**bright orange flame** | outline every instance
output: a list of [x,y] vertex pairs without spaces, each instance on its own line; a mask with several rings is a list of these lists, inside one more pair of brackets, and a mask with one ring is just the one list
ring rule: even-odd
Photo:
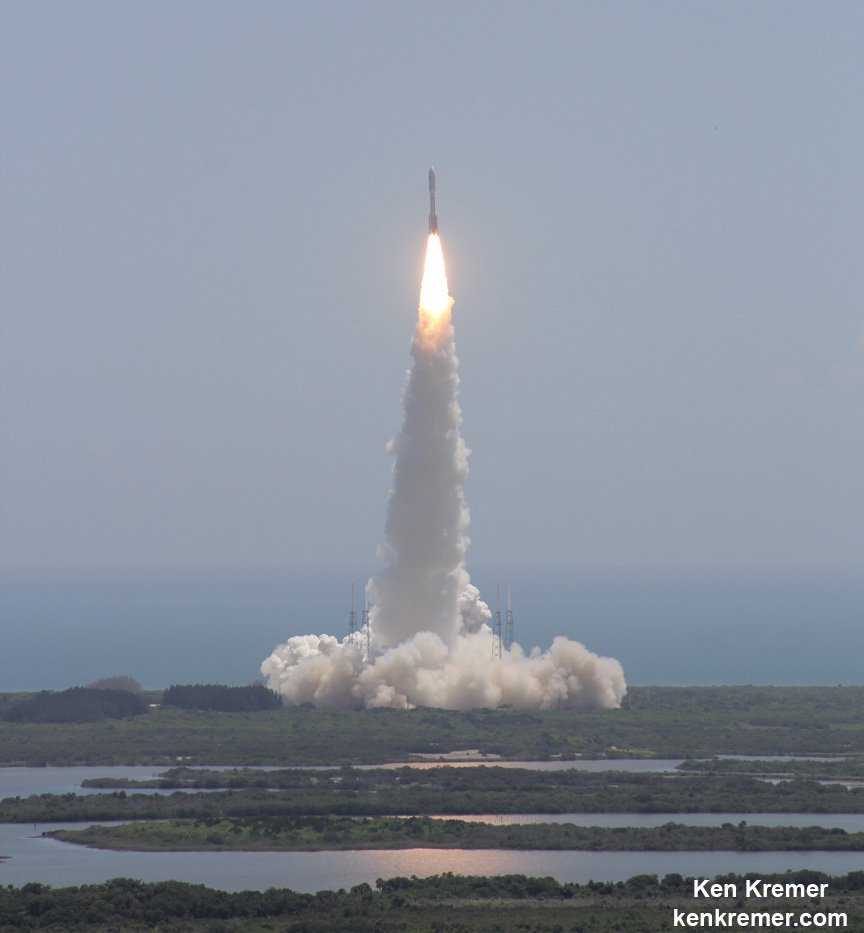
[[448,293],[446,274],[440,240],[437,234],[429,234],[424,271],[421,286],[419,306],[419,325],[424,334],[424,342],[436,343],[441,335],[445,333],[450,321],[450,312],[453,302]]

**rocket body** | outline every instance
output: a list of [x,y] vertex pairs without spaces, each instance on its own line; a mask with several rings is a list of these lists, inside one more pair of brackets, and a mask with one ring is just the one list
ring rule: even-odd
[[435,175],[434,168],[430,166],[429,173],[430,214],[429,215],[429,234],[438,234],[438,222],[435,204]]

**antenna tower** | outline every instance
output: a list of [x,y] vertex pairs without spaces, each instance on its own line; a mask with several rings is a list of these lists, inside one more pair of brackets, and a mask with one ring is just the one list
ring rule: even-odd
[[493,626],[492,659],[501,659],[502,655],[502,630],[500,606],[500,584],[496,584],[496,611]]
[[507,610],[504,634],[504,646],[506,650],[509,650],[513,643],[514,639],[514,620],[511,605],[511,585],[508,581],[507,588]]

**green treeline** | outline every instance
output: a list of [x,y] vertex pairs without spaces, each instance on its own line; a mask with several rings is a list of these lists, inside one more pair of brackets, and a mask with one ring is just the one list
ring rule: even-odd
[[[409,765],[399,769],[375,769],[350,771],[350,785],[353,791],[389,783],[405,785],[412,782],[426,785],[471,786],[477,783],[476,768],[483,777],[479,783],[483,786],[505,784],[509,790],[515,782],[524,787],[527,781],[540,785],[584,786],[586,782],[603,783],[602,773],[579,771],[579,761],[574,761],[571,767],[560,771],[504,768],[494,763],[476,765],[470,768],[441,765],[424,769]],[[231,769],[212,769],[177,767],[145,780],[96,777],[84,780],[83,786],[94,788],[117,788],[132,789],[147,788],[170,789],[264,788],[277,789],[318,785],[332,771],[313,776],[302,769],[260,770],[251,768]],[[814,782],[850,779],[854,781],[864,774],[864,758],[850,758],[827,762],[801,762],[808,765],[825,765],[824,769],[817,768],[796,770],[797,762],[757,762],[728,759],[722,761],[684,762],[675,777],[709,776],[752,777],[775,774],[790,781],[797,777]],[[628,774],[628,781],[657,780],[660,774],[648,772],[616,772],[614,760],[609,760],[609,770],[617,776]],[[790,773],[780,771],[779,767],[751,768],[747,765],[791,765]],[[505,771],[519,771],[519,778],[509,778]],[[714,768],[714,763],[733,766]],[[537,775],[533,782],[525,773]],[[344,772],[339,772],[339,781],[344,780]],[[760,786],[752,783],[745,786],[756,788]],[[736,762],[744,766],[739,772]]]
[[726,823],[721,826],[692,826],[671,822],[659,827],[585,827],[564,823],[501,825],[424,817],[391,818],[316,817],[287,817],[250,820],[227,819],[158,821],[106,827],[96,825],[80,830],[59,830],[49,834],[61,840],[99,848],[146,851],[259,850],[309,851],[330,850],[425,848],[630,851],[709,851],[864,850],[864,832],[849,833],[842,829],[753,826]]
[[[51,723],[95,723],[107,719],[119,719],[138,715],[149,710],[146,698],[140,695],[140,685],[128,678],[109,678],[86,687],[75,687],[62,691],[42,691],[38,693],[5,697],[0,704],[0,717],[8,722],[44,724]],[[173,685],[163,692],[161,698],[162,705],[191,710],[207,710],[225,712],[251,712],[280,709],[281,701],[277,693],[261,685],[234,687],[209,685]]]
[[[864,788],[799,779],[774,784],[744,775],[670,775],[626,772],[544,771],[484,766],[465,768],[443,767],[434,768],[291,770],[272,772],[236,771],[217,776],[203,772],[198,786],[229,789],[211,792],[131,794],[122,789],[100,795],[45,794],[22,798],[8,798],[0,802],[0,822],[95,821],[138,819],[336,815],[353,816],[510,813],[568,813],[632,812],[636,813],[759,812],[864,813]],[[180,777],[166,780],[165,789],[182,782]]]
[[209,684],[199,685],[173,685],[164,691],[161,702],[163,706],[177,707],[183,709],[228,712],[251,712],[281,708],[281,699],[277,693],[261,685],[255,685],[236,687]]
[[[518,930],[522,933],[639,931],[643,933],[669,928],[673,908],[692,909],[692,880],[673,873],[660,880],[656,875],[641,875],[619,883],[560,884],[553,879],[513,875],[470,877],[447,874],[438,877],[377,879],[375,888],[364,882],[344,891],[303,894],[284,889],[230,893],[175,881],[148,883],[120,877],[102,884],[60,888],[37,883],[0,888],[0,933],[26,930],[75,932],[107,929],[130,931],[158,930],[191,933],[251,933],[270,929],[286,933],[331,933],[336,930],[350,930],[354,933],[456,933]],[[819,903],[819,911],[845,911],[848,916],[850,933],[863,930],[861,918],[864,905],[864,871],[832,877],[813,870],[761,876],[764,881],[801,884],[828,883],[828,896]],[[787,900],[785,910],[814,910],[811,902]],[[744,887],[746,876],[729,875],[714,879]],[[763,906],[749,900],[748,910]]]
[[864,778],[864,757],[856,758],[839,758],[830,760],[790,759],[783,760],[773,759],[752,760],[736,758],[711,759],[698,761],[686,760],[679,765],[679,770],[692,772],[731,773],[780,776],[797,776],[839,780],[859,780]]
[[[397,762],[419,755],[437,755],[477,748],[481,754],[519,760],[637,757],[706,758],[716,754],[753,755],[864,755],[864,688],[860,687],[734,687],[630,688],[622,710],[472,710],[464,712],[426,708],[410,709],[333,710],[287,707],[232,714],[166,707],[131,719],[63,724],[0,722],[0,765],[134,764],[172,765],[182,760],[195,765],[322,765]],[[0,695],[0,710],[20,702],[21,698]]]
[[9,723],[48,723],[99,722],[105,719],[120,719],[141,714],[148,710],[146,701],[139,696],[125,690],[81,687],[75,687],[60,692],[42,691],[10,705],[3,710],[3,718]]

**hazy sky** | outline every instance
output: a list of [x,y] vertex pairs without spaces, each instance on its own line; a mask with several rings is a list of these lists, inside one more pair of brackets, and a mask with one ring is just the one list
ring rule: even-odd
[[427,168],[436,167],[438,215],[454,306],[466,443],[473,449],[466,495],[472,514],[469,564],[864,566],[864,3],[203,2],[50,2],[3,0],[0,4],[0,256],[2,260],[2,563],[14,564],[374,565],[392,473],[384,444],[397,431],[427,231]]

